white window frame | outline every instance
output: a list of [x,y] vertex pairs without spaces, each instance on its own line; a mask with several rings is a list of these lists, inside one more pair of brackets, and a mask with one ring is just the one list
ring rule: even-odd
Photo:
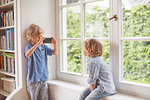
[[[150,98],[149,96],[150,90],[150,85],[146,84],[136,83],[130,82],[126,82],[122,80],[122,67],[121,69],[122,65],[122,57],[121,52],[122,54],[121,42],[124,41],[142,41],[146,40],[150,41],[150,37],[122,37],[122,13],[121,15],[122,11],[122,5],[121,0],[113,0],[117,2],[113,2],[113,15],[116,14],[120,17],[119,18],[117,22],[114,22],[110,25],[113,25],[112,30],[112,32],[113,36],[112,34],[113,42],[112,40],[113,47],[113,51],[112,55],[113,57],[112,61],[113,65],[112,68],[113,66],[113,72],[112,70],[114,78],[116,87],[117,87],[118,91],[124,92],[130,94],[136,95],[147,98]],[[116,33],[118,34],[115,34]],[[118,38],[115,38],[116,37]]]
[[[57,37],[57,38],[59,41],[58,47],[59,45],[60,49],[58,50],[59,54],[58,52],[58,58],[57,62],[58,60],[57,65],[58,63],[57,70],[58,68],[57,73],[58,79],[62,79],[68,81],[80,83],[85,85],[87,83],[86,79],[87,81],[87,75],[85,73],[85,67],[84,65],[83,67],[84,61],[86,59],[80,59],[82,60],[81,62],[81,66],[82,66],[81,69],[82,73],[80,74],[75,73],[71,72],[68,72],[62,71],[61,52],[62,52],[61,50],[61,45],[60,47],[61,41],[62,40],[81,40],[81,56],[84,57],[83,52],[84,47],[83,44],[84,39],[87,39],[83,37],[85,36],[83,35],[81,35],[81,38],[61,38],[61,24],[62,26],[61,19],[61,9],[63,8],[75,6],[80,5],[81,9],[81,14],[82,12],[80,19],[81,17],[81,33],[84,33],[84,26],[83,28],[85,21],[85,17],[84,10],[85,10],[83,6],[81,5],[83,4],[90,3],[98,1],[101,1],[99,0],[89,0],[85,2],[84,0],[81,0],[81,2],[79,2],[71,4],[64,5],[60,6],[60,4],[59,0],[57,0],[56,3],[56,8],[57,12],[56,10],[57,14],[56,12],[57,19],[56,17],[56,22],[59,27],[56,27],[56,32],[59,33],[60,33]],[[110,41],[110,38],[108,37],[106,38],[96,38],[94,39],[98,39],[106,41]]]
[[[110,38],[99,38],[97,39],[108,40],[110,41],[110,59],[111,63],[110,64],[112,72],[114,79],[115,84],[118,91],[123,92],[130,94],[136,95],[147,98],[150,98],[149,96],[150,90],[150,85],[142,84],[139,83],[125,82],[121,80],[121,76],[120,76],[122,73],[121,64],[121,42],[126,40],[133,41],[137,41],[150,40],[150,37],[139,37],[135,38],[129,37],[123,37],[120,35],[122,32],[122,9],[121,0],[110,0],[110,16],[117,14],[118,18],[118,21],[111,20],[110,23]],[[60,31],[61,22],[60,24],[61,18],[60,19],[61,8],[77,5],[81,5],[85,2],[81,0],[82,3],[76,3],[72,4],[64,5],[60,7],[60,3],[59,0],[56,0],[56,30],[58,42],[58,47],[60,47],[58,50],[57,63],[57,78],[61,80],[68,81],[84,85],[87,85],[87,76],[85,76],[83,72],[82,75],[80,75],[67,72],[69,73],[67,73],[59,70],[61,70],[61,49],[60,43],[61,45],[61,40],[76,40],[76,39],[64,39],[60,38],[61,30]],[[84,11],[85,10],[82,5],[81,8],[81,14],[82,12],[81,17],[81,33],[84,33],[83,24],[85,23],[84,16],[85,18]],[[87,2],[91,2],[100,1],[102,0],[90,0]],[[81,47],[82,48],[81,53],[83,57],[83,43]],[[83,34],[81,37],[81,42],[83,42]],[[82,58],[82,64],[80,65],[84,66],[83,65],[84,60]],[[81,71],[85,72],[83,67]]]

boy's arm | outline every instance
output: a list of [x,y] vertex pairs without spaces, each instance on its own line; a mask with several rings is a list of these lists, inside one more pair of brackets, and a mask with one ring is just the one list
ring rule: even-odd
[[37,42],[33,47],[26,52],[25,55],[27,58],[31,56],[35,50],[39,45]]
[[58,54],[57,53],[57,43],[55,43],[54,46],[54,51],[51,53],[54,55]]
[[43,37],[38,41],[40,42],[38,42],[30,49],[25,53],[25,55],[27,58],[31,56],[38,46],[43,44],[43,39],[44,41],[45,37]]
[[54,44],[54,51],[51,53],[54,55],[58,54],[57,53],[57,43],[55,38],[53,37],[51,38],[53,38],[51,43]]
[[99,72],[99,66],[96,65],[95,62],[89,62],[88,65],[88,70],[89,68],[88,72],[89,70],[89,75],[88,84],[90,84],[91,91],[92,91],[96,88],[96,84],[99,74],[100,70]]
[[90,84],[91,91],[92,91],[96,88],[96,84]]

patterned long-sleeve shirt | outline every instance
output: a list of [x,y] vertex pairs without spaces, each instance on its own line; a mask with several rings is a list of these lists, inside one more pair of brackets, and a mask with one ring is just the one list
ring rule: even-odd
[[96,89],[101,92],[114,93],[116,93],[115,85],[114,84],[112,75],[106,63],[99,57],[91,57],[89,60],[88,64],[89,76],[88,83],[91,84],[96,84]]

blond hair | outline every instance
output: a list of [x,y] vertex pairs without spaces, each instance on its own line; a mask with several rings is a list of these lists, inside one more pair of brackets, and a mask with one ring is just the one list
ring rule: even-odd
[[32,37],[36,35],[41,35],[45,32],[44,31],[40,26],[33,24],[31,24],[27,30],[26,29],[25,36],[28,41],[31,41]]
[[102,56],[103,50],[103,46],[102,45],[98,40],[94,39],[87,39],[89,40],[85,40],[84,43],[84,47],[88,52],[88,56],[91,57]]

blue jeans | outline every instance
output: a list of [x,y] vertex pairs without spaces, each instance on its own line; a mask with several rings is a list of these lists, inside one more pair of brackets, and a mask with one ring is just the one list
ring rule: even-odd
[[80,99],[78,100],[98,100],[102,98],[110,95],[110,94],[105,92],[103,93],[97,90],[96,89],[91,92],[91,89],[90,88],[86,88],[82,93],[80,96]]

